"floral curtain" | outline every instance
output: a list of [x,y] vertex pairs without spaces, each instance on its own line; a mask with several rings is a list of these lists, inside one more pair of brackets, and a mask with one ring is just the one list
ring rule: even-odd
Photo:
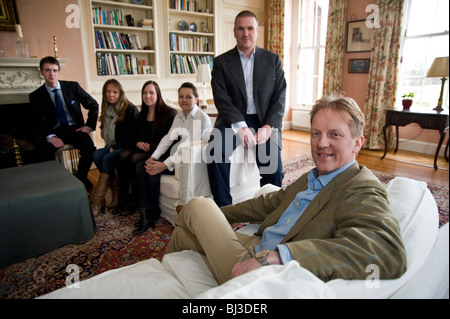
[[[365,147],[371,149],[383,149],[384,145],[384,139],[382,129],[385,123],[385,109],[393,109],[395,101],[397,86],[397,78],[399,63],[399,55],[402,33],[401,29],[403,17],[404,0],[377,0],[377,5],[379,9],[379,28],[374,28],[372,40],[374,44],[372,48],[371,63],[369,73],[369,81],[366,94],[365,111],[366,126],[365,131],[366,142]],[[392,147],[393,137],[389,136],[388,147]]]
[[272,51],[280,56],[282,64],[284,60],[284,31],[285,9],[285,0],[268,0],[268,14],[269,12],[268,20],[267,43],[268,50]]
[[342,78],[344,59],[345,40],[346,28],[346,10],[347,0],[330,0],[329,4],[329,8],[327,32],[324,76],[323,93],[324,95],[333,94],[339,94],[340,92]]

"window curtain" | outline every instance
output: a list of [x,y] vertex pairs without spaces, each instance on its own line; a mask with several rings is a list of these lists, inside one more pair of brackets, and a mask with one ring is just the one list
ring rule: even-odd
[[323,95],[337,94],[341,94],[341,86],[343,70],[345,42],[346,26],[346,10],[347,0],[330,0],[329,5],[326,46],[324,76]]
[[[365,115],[366,123],[365,132],[366,142],[365,147],[376,150],[384,148],[384,139],[382,129],[385,123],[385,109],[393,109],[394,107],[397,85],[397,77],[399,65],[399,53],[402,33],[401,29],[403,17],[404,0],[377,0],[377,4],[379,8],[379,16],[380,28],[374,28],[372,40],[374,44],[372,49],[368,88],[367,87],[365,106]],[[388,135],[388,148],[393,145],[392,127]]]
[[267,13],[269,13],[268,17],[267,44],[267,49],[279,55],[283,64],[284,60],[284,31],[285,9],[285,0],[268,0],[267,8],[268,7]]

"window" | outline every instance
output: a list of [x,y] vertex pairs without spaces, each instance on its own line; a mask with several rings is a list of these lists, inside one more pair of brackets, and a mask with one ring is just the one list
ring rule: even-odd
[[[415,94],[413,107],[419,107],[430,110],[436,106],[439,97],[441,86],[441,78],[427,78],[426,75],[435,57],[449,56],[449,0],[408,0],[406,8],[404,26],[404,34],[402,46],[402,56],[397,94],[397,107],[400,108],[402,95],[412,92]],[[448,80],[445,86],[443,101],[443,108],[448,109],[449,101]]]
[[322,95],[324,66],[326,38],[327,34],[328,6],[329,0],[301,0],[299,1],[294,1],[294,12],[293,19],[294,23],[293,46],[293,66],[295,67],[293,81],[294,87],[299,89],[293,91],[293,99],[295,107],[303,109],[310,110],[312,106]]

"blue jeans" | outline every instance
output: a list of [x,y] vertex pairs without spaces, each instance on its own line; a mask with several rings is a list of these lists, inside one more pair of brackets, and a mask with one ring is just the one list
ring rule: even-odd
[[[214,129],[217,137],[212,134],[209,142],[208,161],[207,167],[210,186],[216,204],[220,207],[232,204],[232,198],[230,192],[230,175],[231,165],[228,159],[232,154],[235,149],[240,143],[239,137],[236,135],[231,136],[226,134],[226,130],[231,130],[229,125],[223,124]],[[264,145],[257,145],[255,148],[256,161],[261,175],[260,185],[272,184],[281,187],[284,174],[282,168],[282,163],[280,150],[281,148],[280,142],[281,136],[275,135],[275,141],[272,136]],[[247,115],[245,119],[248,126],[256,132],[261,126],[257,115]]]
[[93,154],[93,159],[95,164],[97,168],[100,172],[108,175],[111,177],[115,176],[115,165],[119,155],[122,150],[121,148],[114,150],[110,152],[111,147],[106,147],[101,149],[96,150]]

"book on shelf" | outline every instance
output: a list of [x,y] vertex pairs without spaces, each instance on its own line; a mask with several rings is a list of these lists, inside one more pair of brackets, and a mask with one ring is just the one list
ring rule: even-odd
[[124,26],[124,18],[123,9],[119,9],[108,11],[102,10],[101,7],[97,7],[93,6],[92,9],[92,16],[93,22],[94,24],[103,25],[120,26]]
[[95,35],[95,44],[97,49],[107,49],[130,50],[141,50],[142,48],[140,43],[138,33],[131,34],[109,31],[101,31],[97,30],[94,31]]
[[169,8],[172,9],[184,11],[199,12],[200,10],[199,5],[199,1],[195,0],[168,0],[169,2]]
[[138,26],[144,28],[153,28],[153,19],[142,19],[138,21]]
[[97,73],[99,76],[112,75],[132,75],[143,74],[143,69],[142,67],[146,65],[146,60],[140,60],[132,54],[101,53],[97,53]]
[[170,33],[170,47],[171,51],[179,51],[202,52],[210,52],[210,46],[208,37],[202,36],[188,36],[190,37],[183,36],[179,36],[173,33]]
[[203,64],[209,64],[211,71],[213,66],[213,56],[186,55],[174,54],[170,54],[170,58],[171,72],[173,74],[193,74],[197,73],[198,65]]

